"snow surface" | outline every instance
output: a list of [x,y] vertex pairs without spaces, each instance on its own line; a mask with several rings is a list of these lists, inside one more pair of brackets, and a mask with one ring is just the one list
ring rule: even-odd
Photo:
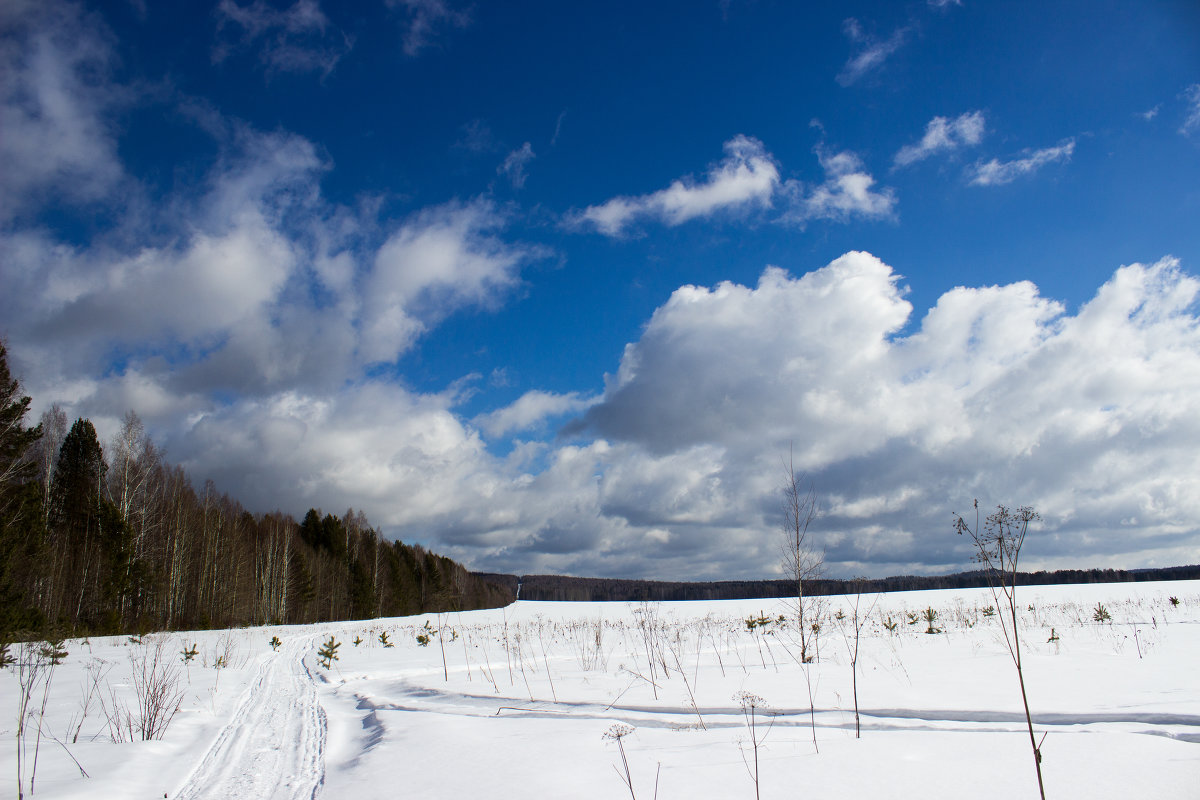
[[[807,795],[852,798],[1004,798],[1037,796],[1036,779],[1015,671],[996,617],[982,614],[995,600],[983,589],[863,595],[859,609],[871,613],[862,633],[857,672],[863,738],[856,740],[848,638],[851,597],[830,598],[817,664],[802,667],[789,603],[773,599],[649,604],[519,602],[505,609],[343,623],[164,634],[135,642],[124,636],[69,641],[69,657],[53,673],[32,798],[278,798],[627,797],[621,754],[623,746],[637,798],[755,797],[753,747],[738,693],[751,692],[767,705],[756,716],[761,797]],[[1045,734],[1043,770],[1048,798],[1200,798],[1200,581],[1019,588],[1025,675],[1038,736]],[[98,702],[82,711],[91,670],[103,670],[104,703],[133,702],[130,658],[162,638],[185,693],[181,708],[162,741],[115,743]],[[9,710],[0,726],[0,770],[15,795],[17,675],[0,671],[0,706]],[[331,635],[342,644],[331,670],[317,665],[317,650]],[[937,613],[937,635],[908,620],[931,606]],[[619,722],[635,729],[618,741],[603,735]],[[749,630],[747,617],[788,618]],[[1093,622],[1096,603],[1104,603],[1113,621]],[[195,642],[199,654],[185,666],[180,652]]]

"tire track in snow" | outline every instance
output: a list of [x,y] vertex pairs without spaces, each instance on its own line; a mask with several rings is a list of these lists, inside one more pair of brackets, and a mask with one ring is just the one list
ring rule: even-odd
[[285,642],[280,652],[263,663],[250,687],[244,692],[232,717],[184,784],[173,796],[177,800],[250,800],[316,800],[324,784],[325,774],[324,754],[327,735],[326,714],[319,702],[313,675],[303,659],[314,643],[313,637],[296,637]]

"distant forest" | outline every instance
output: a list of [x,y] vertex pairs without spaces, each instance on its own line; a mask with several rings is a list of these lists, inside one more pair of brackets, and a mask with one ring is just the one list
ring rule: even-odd
[[[478,572],[480,577],[492,583],[503,585],[515,594],[520,587],[519,600],[544,601],[688,601],[796,597],[795,580],[756,580],[701,582],[672,582],[592,578],[549,575],[533,575],[519,576]],[[902,576],[879,579],[846,580],[818,579],[805,581],[805,593],[812,596],[936,589],[985,587],[988,578],[982,570],[943,576]],[[1108,569],[1042,571],[1018,574],[1018,585],[1042,585],[1200,579],[1200,565],[1128,571]]]
[[418,546],[384,540],[362,513],[348,510],[340,517],[311,508],[300,523],[282,512],[253,515],[208,480],[198,491],[182,468],[167,463],[134,413],[127,414],[121,430],[104,449],[90,420],[78,419],[68,428],[66,416],[57,405],[44,413],[38,426],[27,425],[30,402],[8,370],[6,349],[0,343],[0,635],[54,631],[70,635],[315,622],[504,606],[515,598],[507,587],[475,577],[461,565]]

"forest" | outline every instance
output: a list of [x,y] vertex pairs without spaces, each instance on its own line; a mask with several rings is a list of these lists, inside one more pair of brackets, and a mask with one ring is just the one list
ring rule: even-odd
[[182,468],[167,462],[134,412],[127,413],[119,432],[105,448],[88,418],[69,422],[60,407],[50,407],[35,426],[27,419],[32,399],[21,394],[20,382],[10,374],[5,346],[0,342],[0,632],[7,640],[51,631],[67,636],[314,622],[505,606],[514,594],[503,585],[482,580],[457,563],[420,547],[384,539],[362,512],[349,509],[341,517],[311,508],[299,523],[287,513],[252,514],[208,480],[198,489]]
[[[578,577],[559,575],[517,575],[478,573],[485,580],[505,586],[515,594],[520,586],[520,599],[532,601],[559,601],[582,602],[613,601],[639,602],[700,601],[796,597],[795,580],[740,580],[697,582],[677,582]],[[978,588],[988,586],[988,574],[981,570],[938,576],[897,576],[882,578],[841,579],[821,578],[805,580],[804,594],[813,596],[942,589]],[[1184,580],[1200,580],[1200,565],[1131,570],[1100,569],[1039,571],[1030,573],[1018,573],[1016,583],[1023,586]]]

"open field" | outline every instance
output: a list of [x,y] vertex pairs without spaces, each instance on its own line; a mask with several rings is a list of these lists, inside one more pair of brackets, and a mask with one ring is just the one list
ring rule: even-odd
[[[23,779],[36,778],[33,797],[256,798],[530,797],[643,798],[793,796],[799,787],[829,797],[1032,797],[1038,793],[1017,680],[988,589],[862,595],[857,681],[862,738],[856,739],[852,668],[854,597],[829,598],[821,616],[818,661],[803,665],[792,605],[773,600],[646,604],[519,602],[505,609],[347,623],[154,635],[135,642],[125,637],[66,642],[67,658],[33,685],[26,721]],[[1049,797],[1194,798],[1200,775],[1200,581],[1019,588],[1025,673]],[[133,662],[153,663],[155,651],[177,676],[181,707],[160,741],[140,741]],[[0,672],[1,770],[13,795],[17,776],[19,676],[12,668]],[[318,665],[318,651],[331,637],[340,644],[330,669]],[[114,724],[122,706],[133,726]],[[1095,622],[1098,603],[1112,619]],[[31,768],[40,721],[36,776]]]

